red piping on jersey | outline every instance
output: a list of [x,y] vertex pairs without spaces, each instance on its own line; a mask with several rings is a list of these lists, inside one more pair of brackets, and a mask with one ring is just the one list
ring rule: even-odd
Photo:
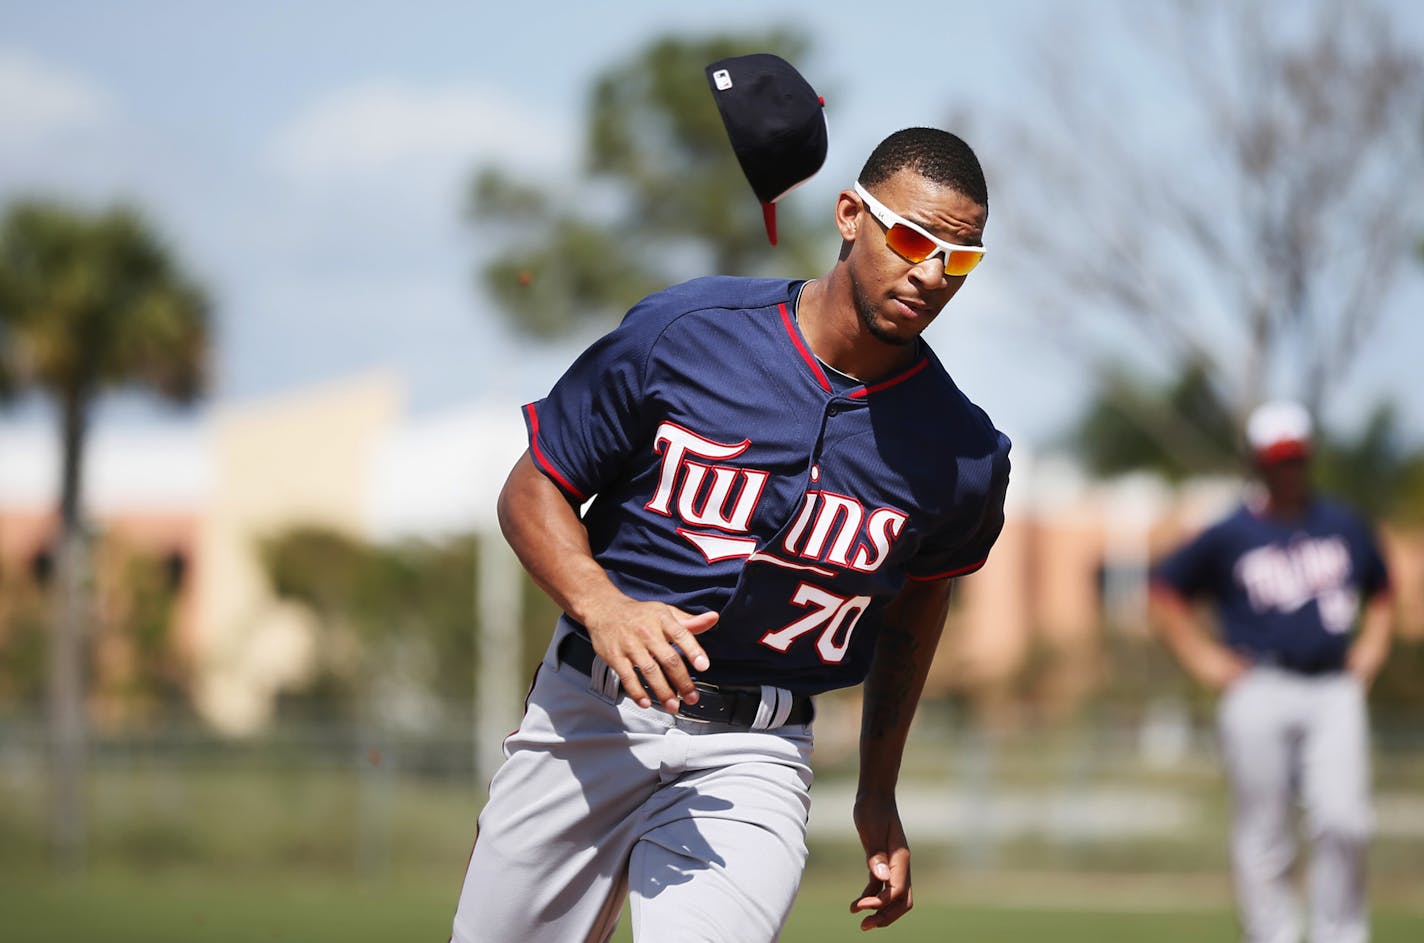
[[538,443],[539,420],[533,403],[524,407],[529,418],[530,430],[530,448],[531,454],[539,468],[568,492],[581,501],[586,501],[587,497],[569,481],[565,477],[547,458],[543,453]]
[[802,357],[810,368],[824,391],[832,393],[832,387],[816,359],[807,348],[794,325],[787,306],[784,302],[779,304],[779,309],[785,329]]
[[862,398],[871,393],[875,393],[896,385],[909,379],[927,367],[929,363],[928,357],[923,357],[914,365],[898,375],[870,386],[853,391],[847,394],[851,398]]
[[929,582],[964,575],[981,568],[987,561],[987,557],[977,562],[964,567],[936,574],[922,575],[906,574],[908,580],[919,582]]

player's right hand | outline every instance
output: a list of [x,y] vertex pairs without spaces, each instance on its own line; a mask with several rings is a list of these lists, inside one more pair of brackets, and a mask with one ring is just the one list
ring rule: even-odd
[[589,615],[585,622],[596,653],[615,671],[629,697],[643,708],[651,706],[653,697],[668,712],[677,713],[681,699],[696,704],[698,694],[690,676],[688,666],[698,671],[706,671],[711,663],[695,636],[712,628],[719,619],[716,611],[693,615],[663,603],[631,600],[626,598]]

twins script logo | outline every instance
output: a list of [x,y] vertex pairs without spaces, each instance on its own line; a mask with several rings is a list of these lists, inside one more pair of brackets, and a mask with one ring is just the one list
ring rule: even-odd
[[1294,612],[1315,599],[1325,628],[1331,632],[1342,633],[1352,628],[1358,610],[1358,594],[1351,584],[1351,564],[1348,547],[1341,537],[1325,537],[1296,541],[1287,546],[1263,546],[1242,556],[1235,566],[1236,577],[1247,593],[1253,609],[1262,612],[1273,610],[1284,613]]
[[878,570],[888,557],[893,544],[903,527],[908,515],[888,507],[869,511],[855,498],[823,491],[807,491],[798,515],[777,547],[786,555],[757,550],[757,539],[746,535],[770,475],[758,469],[716,463],[740,457],[752,445],[749,439],[731,445],[711,440],[674,423],[664,422],[657,429],[653,445],[662,460],[657,485],[645,508],[656,513],[676,517],[684,524],[676,532],[695,546],[710,563],[739,557],[833,577],[836,573],[822,564],[869,573]]

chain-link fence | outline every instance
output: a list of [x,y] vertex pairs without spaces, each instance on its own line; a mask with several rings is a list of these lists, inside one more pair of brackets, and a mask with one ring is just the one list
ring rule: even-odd
[[[476,770],[475,745],[467,727],[381,735],[352,725],[286,724],[259,738],[232,740],[191,728],[92,739],[85,788],[85,862],[89,869],[139,871],[194,867],[212,873],[404,877],[459,881],[487,785]],[[920,863],[968,873],[1224,875],[1226,864],[1225,791],[1210,729],[1189,711],[1163,703],[1130,724],[1102,709],[1093,716],[1050,726],[992,730],[946,701],[923,705],[900,782],[901,808]],[[1397,716],[1377,725],[1375,772],[1378,822],[1373,879],[1387,897],[1424,884],[1424,723]],[[0,725],[0,875],[32,872],[49,858],[47,745],[43,725],[31,717]],[[811,821],[812,863],[855,855],[856,839],[851,822],[858,706],[851,695],[822,698]]]

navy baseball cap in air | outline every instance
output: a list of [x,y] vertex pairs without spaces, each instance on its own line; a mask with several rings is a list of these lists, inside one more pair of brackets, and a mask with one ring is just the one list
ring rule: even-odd
[[827,155],[828,137],[823,100],[789,62],[772,54],[758,53],[719,60],[706,67],[709,83],[736,156],[762,207],[770,243],[777,244],[775,203],[820,170]]

